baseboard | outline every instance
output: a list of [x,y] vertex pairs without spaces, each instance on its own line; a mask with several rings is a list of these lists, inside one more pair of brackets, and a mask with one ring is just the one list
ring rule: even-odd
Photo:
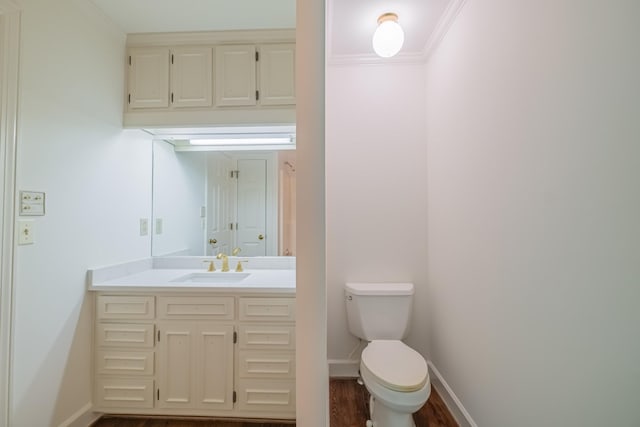
[[341,359],[328,359],[329,370],[329,374],[330,378],[357,378],[359,375],[359,366],[360,362],[359,360]]
[[460,427],[478,427],[474,420],[473,420],[451,388],[444,379],[440,373],[435,367],[431,361],[427,361],[429,367],[431,384],[442,398],[447,407],[458,423]]
[[66,420],[57,427],[87,427],[94,423],[98,419],[102,416],[102,413],[94,412],[93,409],[93,404],[89,402],[72,415]]

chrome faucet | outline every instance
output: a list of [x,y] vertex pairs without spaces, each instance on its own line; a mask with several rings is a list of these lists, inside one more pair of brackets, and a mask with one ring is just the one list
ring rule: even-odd
[[222,264],[221,271],[223,272],[227,272],[231,269],[229,269],[228,256],[225,254],[221,252],[216,256],[217,259],[221,259],[222,260]]

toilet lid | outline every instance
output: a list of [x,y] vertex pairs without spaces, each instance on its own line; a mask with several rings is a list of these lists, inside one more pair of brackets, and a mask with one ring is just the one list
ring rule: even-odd
[[425,359],[417,352],[400,341],[394,340],[374,340],[363,350],[361,361],[380,384],[392,390],[404,392],[409,392],[421,389],[425,384],[428,378],[428,369]]

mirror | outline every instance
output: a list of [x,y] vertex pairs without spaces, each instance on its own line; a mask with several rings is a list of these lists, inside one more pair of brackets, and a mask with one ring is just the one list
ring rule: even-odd
[[295,256],[295,150],[181,151],[172,143],[158,139],[153,141],[153,156],[152,256],[214,256],[220,252],[231,254],[234,247],[240,248],[240,256]]

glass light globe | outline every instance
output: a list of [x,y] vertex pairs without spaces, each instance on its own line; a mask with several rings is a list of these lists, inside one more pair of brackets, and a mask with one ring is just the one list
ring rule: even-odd
[[397,16],[394,14],[384,14],[379,19],[379,24],[373,36],[373,48],[377,55],[384,58],[392,57],[400,51],[404,41],[404,33],[401,26],[397,22]]

